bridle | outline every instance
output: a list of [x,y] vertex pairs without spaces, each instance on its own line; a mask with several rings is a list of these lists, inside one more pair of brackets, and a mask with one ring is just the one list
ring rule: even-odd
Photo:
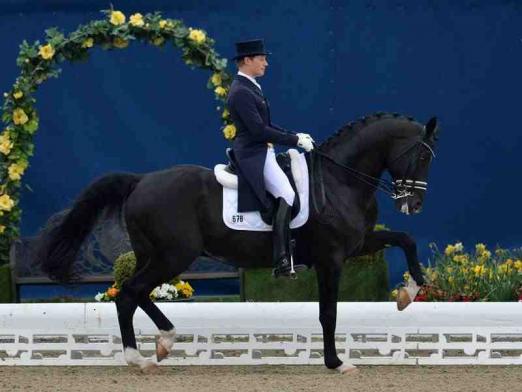
[[[336,159],[320,150],[320,146],[312,150],[310,154],[311,166],[311,182],[312,200],[315,210],[319,212],[315,195],[315,168],[318,164],[318,171],[322,201],[323,207],[325,202],[325,193],[322,175],[322,166],[319,158],[321,157],[326,159],[349,172],[355,178],[377,190],[379,190],[387,194],[395,200],[407,197],[413,195],[412,189],[427,191],[427,182],[417,180],[408,178],[414,169],[411,160],[403,178],[392,181],[371,176],[339,162]],[[435,158],[435,153],[429,144],[422,140],[417,140],[410,146],[393,158],[389,165],[391,165],[414,148],[423,147],[427,149],[433,158]],[[420,155],[417,155],[415,161],[416,163]]]

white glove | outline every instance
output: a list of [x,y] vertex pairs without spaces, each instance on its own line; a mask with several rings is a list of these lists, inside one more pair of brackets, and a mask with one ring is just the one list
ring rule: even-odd
[[297,133],[298,139],[297,146],[304,149],[307,153],[308,152],[314,149],[313,143],[314,141],[312,138],[309,134],[301,133]]

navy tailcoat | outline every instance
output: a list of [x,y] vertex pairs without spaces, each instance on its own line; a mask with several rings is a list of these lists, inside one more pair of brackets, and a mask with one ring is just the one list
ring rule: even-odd
[[243,212],[259,210],[264,211],[270,208],[270,203],[267,196],[264,182],[263,171],[268,147],[267,143],[291,146],[297,146],[298,138],[295,134],[271,123],[268,99],[264,97],[260,89],[247,78],[237,74],[231,85],[227,100],[227,106],[232,120],[236,128],[236,135],[233,141],[233,149],[238,167],[238,212]]

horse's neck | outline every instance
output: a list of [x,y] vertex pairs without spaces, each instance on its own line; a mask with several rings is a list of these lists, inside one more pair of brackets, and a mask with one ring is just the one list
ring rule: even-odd
[[[377,134],[372,134],[368,133],[367,138],[344,135],[340,135],[338,140],[331,144],[321,148],[321,150],[331,157],[337,162],[349,167],[364,175],[376,178],[380,178],[385,170],[385,164],[388,151],[388,146],[389,140]],[[369,187],[364,181],[355,180],[355,176],[345,169],[337,165],[329,163],[333,170],[330,173],[340,182],[348,182],[354,186]]]

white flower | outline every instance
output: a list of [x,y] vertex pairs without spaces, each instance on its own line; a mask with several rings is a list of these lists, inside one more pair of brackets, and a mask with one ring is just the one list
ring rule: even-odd
[[98,302],[101,302],[104,297],[104,293],[100,293],[100,292],[95,296],[95,300]]
[[454,245],[454,247],[456,252],[462,252],[463,250],[463,246],[462,242],[459,242]]
[[169,283],[165,283],[160,286],[156,287],[151,293],[154,298],[157,299],[172,300],[178,297],[178,292],[174,285],[168,284]]

